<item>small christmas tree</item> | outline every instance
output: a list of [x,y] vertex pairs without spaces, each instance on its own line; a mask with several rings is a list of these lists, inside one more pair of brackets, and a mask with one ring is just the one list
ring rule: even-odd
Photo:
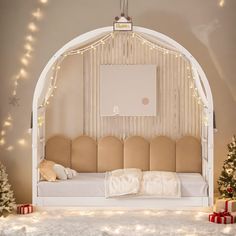
[[223,169],[220,176],[218,180],[218,189],[221,195],[221,198],[229,198],[236,199],[236,138],[234,135],[232,141],[229,145],[228,143],[228,149],[229,151],[227,156],[229,157],[224,161],[223,168]]
[[8,182],[8,176],[6,172],[6,168],[0,161],[0,216],[4,215],[7,213],[9,213],[14,209],[15,205],[15,200],[13,195],[13,191],[11,190],[11,186]]

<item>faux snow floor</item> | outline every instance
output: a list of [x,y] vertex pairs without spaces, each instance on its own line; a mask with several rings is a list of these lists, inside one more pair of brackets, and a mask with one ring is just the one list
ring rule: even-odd
[[59,236],[62,235],[71,236],[75,235],[82,236],[102,236],[119,235],[123,236],[156,235],[205,235],[209,236],[226,235],[236,235],[236,224],[222,225],[208,222],[208,211],[169,211],[147,210],[135,210],[131,211],[119,210],[90,210],[74,208],[65,208],[63,209],[41,209],[31,214],[25,215],[11,215],[5,218],[1,217],[0,220],[0,235],[3,236],[7,235],[18,236],[25,235],[36,236],[40,235],[44,236],[51,235]]

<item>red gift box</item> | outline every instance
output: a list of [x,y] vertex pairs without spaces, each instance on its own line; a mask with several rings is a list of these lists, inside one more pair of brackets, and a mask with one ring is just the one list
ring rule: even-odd
[[233,224],[234,222],[234,218],[229,212],[223,211],[225,212],[218,212],[220,213],[214,212],[214,213],[209,215],[209,221],[212,222],[220,224]]
[[17,206],[17,214],[28,214],[33,212],[33,206],[30,204],[25,204]]

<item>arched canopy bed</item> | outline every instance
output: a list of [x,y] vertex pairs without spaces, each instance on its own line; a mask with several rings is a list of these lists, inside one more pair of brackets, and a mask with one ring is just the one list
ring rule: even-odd
[[[130,207],[173,207],[196,206],[213,206],[213,104],[211,90],[205,74],[198,62],[185,48],[169,37],[153,30],[135,26],[126,31],[110,27],[100,28],[81,35],[70,41],[54,54],[41,73],[35,89],[33,104],[33,127],[32,131],[33,143],[33,203],[37,205],[107,206]],[[104,191],[104,172],[123,168],[138,168],[144,171],[165,171],[176,172],[181,180],[181,186],[187,179],[191,179],[192,189],[198,189],[195,193],[189,194],[187,189],[182,189],[182,195],[178,198],[155,197],[107,198],[100,192]],[[82,63],[79,68],[83,70],[79,78],[83,82],[79,91],[82,101],[75,101],[69,105],[82,110],[81,128],[78,132],[77,137],[69,137],[65,133],[49,132],[52,120],[47,124],[47,114],[58,92],[59,80],[67,80],[59,76],[65,61],[77,55]],[[45,158],[77,170],[79,184],[74,180],[51,182],[42,181],[38,169],[39,163]],[[135,91],[140,88],[147,91],[141,98],[141,108],[132,106],[131,97],[137,95]],[[83,184],[87,186],[89,193],[79,194]],[[119,106],[112,99],[116,96],[122,101]],[[129,27],[126,20],[116,27]],[[67,106],[65,97],[58,102],[63,106]],[[143,113],[142,109],[150,103],[152,107]],[[99,194],[90,193],[100,185]],[[58,122],[63,116],[53,116]],[[56,184],[60,188],[52,192]],[[108,102],[113,102],[110,110]],[[92,178],[96,182],[89,185]],[[122,87],[125,78],[127,85]],[[77,130],[76,123],[71,126]],[[198,188],[205,190],[199,192]],[[131,75],[126,77],[125,73]]]

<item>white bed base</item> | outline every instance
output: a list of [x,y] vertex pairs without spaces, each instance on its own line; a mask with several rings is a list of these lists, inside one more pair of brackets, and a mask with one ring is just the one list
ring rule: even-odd
[[107,199],[104,197],[37,197],[37,201],[36,205],[43,206],[69,206],[92,207],[109,207],[140,208],[163,209],[173,209],[173,208],[177,209],[185,207],[205,207],[209,206],[208,201],[208,197],[182,197],[178,199],[163,199],[147,198],[143,199],[139,198],[119,199]]
[[204,179],[208,184],[208,197],[184,197],[180,199],[171,199],[165,200],[155,199],[142,199],[118,200],[101,198],[97,197],[85,198],[80,197],[76,198],[60,197],[39,197],[37,191],[37,185],[39,180],[38,165],[40,161],[44,158],[45,133],[44,126],[39,128],[38,123],[38,117],[41,113],[44,117],[45,113],[44,107],[41,110],[39,102],[41,97],[44,96],[45,87],[47,87],[48,73],[58,59],[66,52],[73,48],[78,47],[88,40],[113,31],[113,27],[111,26],[97,29],[79,36],[69,42],[54,54],[43,70],[40,76],[35,89],[33,103],[33,118],[32,141],[32,180],[33,204],[40,206],[44,205],[71,206],[116,206],[137,207],[142,206],[154,208],[159,208],[189,206],[212,206],[214,198],[213,165],[213,150],[214,146],[213,141],[213,102],[211,90],[206,76],[200,65],[194,57],[182,46],[172,39],[167,36],[155,31],[140,27],[133,27],[134,32],[147,34],[168,43],[182,53],[191,62],[195,76],[196,86],[204,104],[205,113],[207,116],[208,122],[207,126],[202,125],[202,135],[201,139],[203,152],[202,153],[202,174]]

